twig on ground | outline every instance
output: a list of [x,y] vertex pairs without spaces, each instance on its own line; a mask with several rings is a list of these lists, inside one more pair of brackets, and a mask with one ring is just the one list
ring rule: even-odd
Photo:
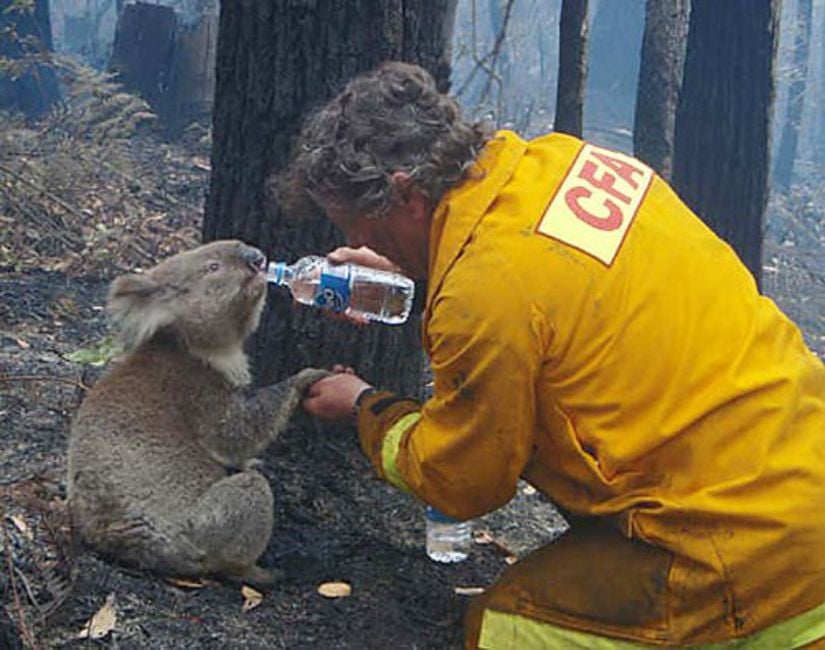
[[23,585],[25,591],[32,605],[34,605],[37,610],[41,610],[40,604],[37,600],[31,587],[28,579],[25,575],[17,566],[12,566],[13,570],[20,580]]
[[[0,171],[9,175],[32,188],[56,203],[65,210],[82,219],[85,218],[82,212],[77,208],[69,204],[43,187],[2,164],[0,164]],[[74,245],[82,248],[82,244],[77,241]]]
[[40,225],[46,228],[68,247],[72,250],[77,251],[81,249],[84,244],[75,238],[66,230],[65,225],[59,225],[54,223],[47,217],[31,209],[16,198],[5,188],[0,186],[0,190],[7,201],[17,210],[28,219],[36,222]]
[[12,549],[7,527],[5,509],[0,503],[0,527],[2,527],[3,542],[3,546],[9,580],[13,598],[14,612],[18,620],[19,632],[23,642],[32,650],[39,650],[39,646],[33,633],[28,625],[19,594],[15,577],[16,570],[12,556]]
[[91,387],[79,380],[62,377],[55,377],[44,375],[0,375],[0,383],[8,383],[14,381],[51,381],[67,383],[87,392]]

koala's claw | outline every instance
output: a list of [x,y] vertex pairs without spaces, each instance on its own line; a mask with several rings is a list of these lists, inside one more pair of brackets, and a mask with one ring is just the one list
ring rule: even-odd
[[302,393],[312,384],[324,378],[333,374],[331,371],[315,368],[304,368],[293,376],[291,381],[293,385],[298,391]]

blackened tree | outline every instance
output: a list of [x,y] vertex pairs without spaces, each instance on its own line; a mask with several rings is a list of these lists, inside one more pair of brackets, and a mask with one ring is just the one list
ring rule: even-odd
[[[390,59],[419,63],[433,74],[444,91],[448,88],[451,33],[456,0],[391,0],[379,3],[344,0],[310,3],[293,0],[254,0],[222,3],[218,38],[215,103],[213,117],[212,177],[204,224],[204,240],[234,237],[259,245],[272,259],[294,259],[308,253],[323,254],[340,244],[340,236],[322,215],[307,215],[300,222],[287,219],[265,187],[272,174],[282,169],[306,112],[333,96],[351,77]],[[325,366],[337,362],[353,365],[366,379],[408,394],[421,394],[422,359],[417,318],[404,327],[358,327],[330,320],[311,309],[294,305],[284,292],[273,292],[252,350],[259,379],[266,382],[282,377],[306,365]]]
[[583,108],[587,66],[587,28],[588,0],[563,0],[561,12],[559,46],[559,69],[554,130],[560,132],[581,137],[583,129]]
[[0,109],[18,111],[30,117],[39,117],[60,98],[57,78],[49,58],[53,50],[48,0],[36,0],[32,2],[21,2],[17,0],[0,0]]
[[692,0],[683,87],[677,108],[673,184],[681,196],[717,233],[731,244],[759,282],[761,277],[763,218],[768,195],[770,123],[773,100],[779,1],[775,0]]
[[670,179],[672,173],[676,108],[681,87],[688,28],[689,0],[646,0],[645,23],[638,82],[633,134],[634,154],[653,168],[665,179]]

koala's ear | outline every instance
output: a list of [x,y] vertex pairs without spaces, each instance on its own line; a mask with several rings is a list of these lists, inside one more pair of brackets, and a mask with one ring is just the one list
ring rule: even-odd
[[163,298],[165,293],[163,285],[147,274],[129,274],[115,279],[109,291],[107,310],[117,330],[122,344],[127,351],[133,350],[154,335],[160,328],[173,322],[174,316],[172,309]]
[[127,298],[145,298],[154,294],[160,290],[161,286],[152,277],[147,274],[140,274],[134,273],[128,275],[117,277],[112,284],[109,293],[109,301]]

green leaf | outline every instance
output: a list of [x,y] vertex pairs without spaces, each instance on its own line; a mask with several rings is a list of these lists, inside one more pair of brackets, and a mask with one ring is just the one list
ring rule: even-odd
[[122,349],[112,338],[108,337],[101,341],[99,345],[92,347],[82,348],[70,353],[64,355],[64,358],[71,362],[98,367],[104,365],[110,361],[115,357],[122,353]]

